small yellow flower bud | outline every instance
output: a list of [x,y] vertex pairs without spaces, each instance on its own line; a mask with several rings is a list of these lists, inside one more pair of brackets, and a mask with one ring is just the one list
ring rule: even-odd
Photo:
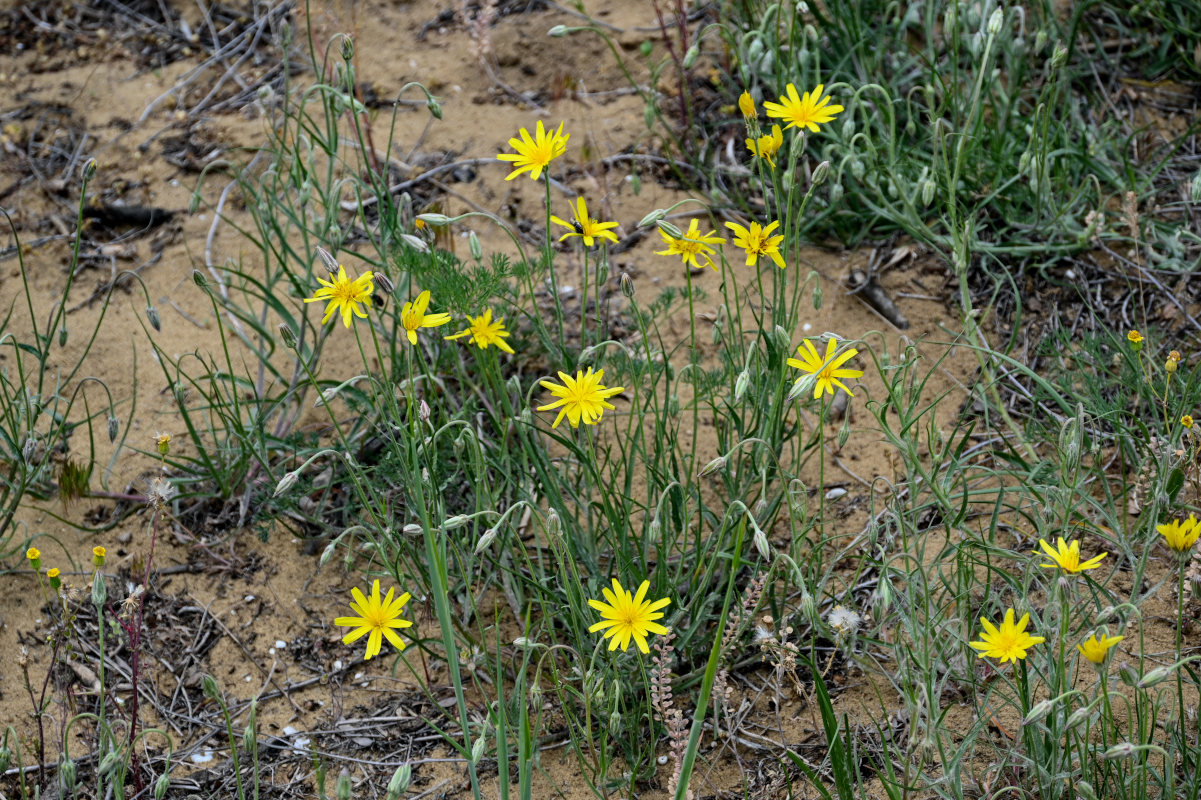
[[755,118],[757,114],[754,101],[748,91],[744,91],[740,96],[738,102],[738,106],[742,114],[746,118]]

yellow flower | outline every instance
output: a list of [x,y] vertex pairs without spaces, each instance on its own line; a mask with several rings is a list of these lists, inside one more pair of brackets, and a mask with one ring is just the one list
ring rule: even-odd
[[103,566],[106,556],[106,548],[102,546],[97,546],[92,549],[93,557],[93,564],[97,567]]
[[61,586],[60,571],[58,568],[52,568],[47,571],[47,576],[50,586],[56,590]]
[[666,250],[654,252],[661,255],[680,255],[684,264],[699,268],[703,265],[698,261],[698,257],[702,259],[707,266],[717,271],[717,267],[710,257],[714,250],[707,245],[723,243],[725,240],[712,232],[701,234],[697,220],[693,218],[688,229],[682,238],[675,238],[664,231],[660,230],[661,235],[668,246]]
[[1187,429],[1191,429],[1194,425],[1194,421],[1191,415],[1186,414],[1181,417],[1181,425]]
[[1138,330],[1130,330],[1127,335],[1127,340],[1133,344],[1137,344],[1142,342],[1144,338],[1139,332]]
[[834,386],[837,386],[853,396],[853,392],[841,382],[841,378],[857,378],[863,375],[862,371],[841,367],[845,363],[859,353],[855,348],[849,348],[841,354],[836,356],[837,340],[831,338],[828,342],[824,359],[820,356],[811,339],[806,339],[798,348],[801,359],[789,358],[787,364],[817,377],[813,396],[815,400],[824,393],[835,394]]
[[364,319],[368,315],[360,308],[360,304],[371,306],[370,297],[374,289],[371,272],[365,272],[355,280],[350,280],[343,266],[339,264],[337,275],[331,275],[332,281],[328,281],[318,276],[317,280],[321,284],[312,297],[304,299],[305,303],[328,301],[321,321],[323,325],[340,309],[344,324],[348,329],[351,324],[352,314]]
[[643,654],[649,654],[646,638],[648,633],[665,634],[668,629],[653,621],[663,617],[663,613],[658,611],[671,603],[668,597],[651,602],[644,599],[649,587],[649,581],[644,580],[634,595],[623,588],[615,577],[612,582],[613,589],[601,588],[605,603],[591,599],[587,600],[590,606],[601,612],[602,620],[589,627],[589,633],[605,630],[602,638],[611,638],[609,650],[615,650],[619,645],[625,652],[632,637]]
[[835,115],[845,109],[840,105],[829,105],[830,97],[821,97],[825,86],[820,84],[811,92],[807,92],[800,98],[794,85],[790,82],[786,87],[786,96],[782,96],[779,103],[765,102],[764,106],[769,117],[788,121],[786,128],[793,127],[806,128],[815,133],[819,131],[819,125],[832,121]]
[[598,423],[605,410],[615,410],[614,406],[607,401],[609,397],[624,391],[624,387],[607,388],[600,383],[603,376],[603,370],[594,372],[590,366],[586,373],[578,370],[575,379],[563,372],[558,372],[559,378],[564,382],[562,386],[546,380],[540,381],[541,385],[550,391],[558,399],[554,402],[537,408],[538,412],[559,408],[559,412],[551,428],[557,427],[566,415],[573,428],[578,428],[580,420],[589,425]]
[[36,571],[40,569],[41,563],[41,552],[35,547],[27,548],[26,557],[30,563],[32,569]]
[[370,633],[364,658],[369,659],[381,652],[382,639],[386,637],[398,650],[404,650],[405,644],[394,629],[410,627],[413,623],[400,617],[401,610],[411,597],[407,592],[394,599],[395,588],[390,588],[386,596],[380,600],[380,583],[378,579],[373,582],[372,593],[368,599],[356,586],[352,588],[353,599],[350,608],[361,616],[354,617],[349,616],[335,618],[335,625],[356,628],[343,637],[343,643],[350,644]]
[[1201,524],[1191,512],[1187,520],[1175,520],[1168,524],[1159,525],[1155,528],[1164,538],[1168,546],[1175,551],[1183,553],[1191,548],[1196,542],[1201,534]]
[[1099,637],[1094,633],[1090,638],[1077,645],[1078,651],[1091,662],[1098,665],[1104,662],[1110,649],[1123,640],[1124,636],[1108,637],[1103,635]]
[[779,221],[774,221],[765,227],[756,222],[751,221],[749,229],[732,222],[725,222],[726,227],[735,232],[734,244],[746,252],[748,266],[755,266],[760,255],[769,256],[779,268],[783,269],[785,265],[784,261],[779,252],[779,245],[784,239],[784,235],[770,236],[771,232],[778,227]]
[[1069,544],[1060,536],[1057,545],[1057,549],[1053,549],[1048,543],[1040,539],[1039,543],[1044,553],[1056,563],[1042,563],[1040,567],[1051,568],[1060,568],[1071,575],[1090,569],[1096,568],[1107,553],[1103,553],[1085,562],[1080,563],[1080,540],[1074,540]]
[[775,158],[783,143],[782,131],[779,125],[772,124],[771,134],[762,135],[758,139],[746,138],[746,145],[752,155],[764,158],[768,163],[771,169],[775,168]]
[[1165,368],[1168,373],[1173,373],[1177,371],[1181,356],[1178,351],[1173,350],[1169,353],[1165,364]]
[[513,162],[517,168],[507,176],[505,180],[510,180],[529,170],[531,179],[537,180],[553,159],[563,154],[570,134],[562,134],[563,122],[558,129],[548,134],[540,120],[536,124],[535,138],[531,138],[526,128],[520,128],[521,138],[509,138],[509,145],[518,152],[497,154],[498,160]]
[[981,641],[969,642],[969,646],[979,651],[978,658],[989,657],[998,659],[1003,663],[1025,658],[1027,650],[1034,645],[1045,641],[1044,637],[1032,636],[1025,631],[1030,615],[1025,613],[1019,622],[1014,623],[1015,611],[1008,608],[999,629],[982,616],[980,620],[985,629],[981,636]]
[[451,321],[451,316],[446,313],[429,314],[425,313],[430,303],[430,294],[428,290],[420,293],[415,301],[405,303],[401,312],[401,321],[410,343],[416,346],[417,342],[416,333],[418,329],[436,327],[447,324]]
[[169,454],[171,438],[170,434],[164,433],[155,433],[156,448],[160,455],[164,456]]
[[754,101],[749,92],[745,90],[740,96],[738,102],[738,106],[743,116],[748,119],[757,117],[757,113]]
[[602,238],[618,243],[618,237],[609,229],[617,227],[617,222],[602,222],[590,218],[583,196],[577,198],[576,205],[574,210],[575,222],[570,222],[553,215],[551,217],[552,223],[571,229],[568,233],[564,234],[559,241],[574,236],[579,236],[584,240],[584,244],[589,247],[594,246],[595,239]]
[[468,317],[469,327],[463,331],[443,337],[448,340],[453,340],[466,336],[470,336],[470,342],[477,345],[481,349],[485,349],[490,345],[494,345],[506,353],[513,354],[513,348],[503,339],[511,334],[504,329],[504,317],[492,320],[492,311],[488,309],[479,317]]

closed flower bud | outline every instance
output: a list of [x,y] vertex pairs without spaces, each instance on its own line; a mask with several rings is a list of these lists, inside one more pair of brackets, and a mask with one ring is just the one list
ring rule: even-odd
[[996,36],[1001,32],[1004,20],[1004,15],[1002,9],[998,6],[994,11],[989,18],[986,31],[989,36]]
[[1152,670],[1143,675],[1136,684],[1136,688],[1141,689],[1145,689],[1150,688],[1161,683],[1169,677],[1173,671],[1173,667],[1161,667]]
[[842,132],[841,134],[844,141],[850,141],[856,133],[856,124],[853,117],[848,117],[844,122],[842,126]]
[[799,607],[804,617],[812,624],[816,624],[819,620],[816,602],[811,594],[806,589],[802,595]]
[[684,233],[675,225],[661,218],[655,220],[654,224],[662,231],[673,238],[678,239],[684,238]]
[[348,35],[341,40],[341,52],[342,58],[346,61],[350,61],[353,59],[355,50],[353,41]]
[[1075,728],[1087,722],[1093,714],[1091,707],[1085,706],[1074,711],[1068,717],[1065,723],[1065,727],[1070,730]]
[[1054,708],[1055,701],[1051,699],[1047,699],[1036,703],[1022,720],[1021,724],[1023,727],[1031,725],[1041,721],[1047,717]]
[[442,526],[442,531],[449,531],[457,529],[464,526],[469,520],[468,516],[460,514],[461,515],[455,515],[446,519]]
[[753,544],[760,556],[766,561],[770,561],[772,554],[770,544],[764,531],[760,529],[757,525],[754,525]]
[[628,299],[634,298],[635,288],[633,280],[628,273],[623,272],[619,281],[622,294]]
[[928,178],[922,181],[920,192],[923,206],[928,207],[932,202],[935,196],[936,186],[935,182]]
[[204,696],[211,700],[217,700],[221,694],[217,683],[214,677],[210,674],[205,674],[202,679],[202,688]]
[[415,218],[429,225],[442,227],[451,223],[451,218],[445,215],[437,213],[422,213]]
[[482,247],[475,231],[473,230],[469,232],[468,239],[469,252],[473,259],[477,261],[477,262],[483,259]]
[[561,520],[556,510],[550,509],[547,515],[546,522],[546,531],[549,536],[557,539],[562,537],[563,528]]
[[1199,170],[1192,180],[1190,189],[1191,199],[1193,203],[1201,203],[1201,170]]
[[816,282],[814,285],[812,300],[814,310],[820,310],[823,303],[823,291],[820,282]]
[[851,161],[850,170],[853,177],[857,180],[862,180],[866,171],[865,163],[860,159],[856,158]]
[[6,745],[2,745],[0,748],[0,774],[6,772],[11,762],[11,749]]
[[418,404],[418,417],[423,422],[429,422],[431,411],[430,407],[423,397]]
[[681,65],[686,69],[690,69],[696,62],[699,56],[699,47],[694,43],[686,52]]
[[698,474],[698,478],[702,478],[717,472],[726,468],[729,460],[724,456],[720,456],[707,463]]
[[1034,52],[1036,53],[1040,52],[1045,46],[1048,38],[1045,30],[1039,30],[1036,35],[1034,46]]
[[441,106],[434,98],[431,97],[427,99],[427,109],[436,120],[443,120],[443,112]]
[[750,378],[747,370],[742,370],[737,377],[734,390],[734,399],[736,402],[741,401],[749,385]]
[[548,30],[547,36],[554,38],[562,38],[568,35],[570,32],[567,26],[560,24],[554,26]]
[[836,182],[831,185],[829,193],[831,204],[836,204],[840,202],[844,195],[844,190],[840,182]]
[[332,542],[324,548],[319,560],[320,565],[324,566],[330,562],[336,551],[336,542]]
[[483,757],[485,746],[485,738],[482,733],[475,741],[473,744],[471,754],[471,763],[478,764]]
[[1063,66],[1066,60],[1068,54],[1068,50],[1061,42],[1057,42],[1054,48],[1050,61],[1050,66],[1052,70],[1056,70]]
[[64,322],[59,331],[58,338],[59,343],[60,347],[65,347],[68,340],[68,330]]
[[145,310],[147,318],[156,332],[161,332],[161,321],[156,308],[152,306],[148,306]]
[[106,777],[112,774],[121,764],[123,759],[118,751],[112,750],[107,753],[100,761],[98,768],[98,773],[102,776]]
[[372,279],[375,289],[382,294],[389,295],[393,294],[395,290],[395,286],[392,280],[384,273],[376,270],[373,274]]
[[478,554],[487,549],[497,538],[497,530],[489,527],[481,537],[474,551],[477,555]]
[[291,327],[281,322],[278,329],[282,342],[288,349],[295,349],[297,344],[296,336]]
[[387,793],[386,800],[398,800],[399,796],[408,790],[411,780],[411,776],[412,772],[410,764],[406,763],[397,768],[390,780],[387,787]]
[[107,598],[106,584],[103,574],[97,569],[93,575],[91,590],[91,600],[94,607],[98,609],[103,608]]
[[60,765],[58,776],[61,787],[72,793],[76,785],[76,766],[74,761],[69,758],[64,758]]
[[208,281],[206,276],[198,270],[192,270],[192,279],[194,284],[200,288],[204,289],[207,288]]
[[257,697],[251,699],[251,703],[243,733],[243,743],[248,752],[254,751],[257,740]]
[[662,526],[657,512],[652,519],[648,527],[648,534],[652,540],[658,540],[662,533]]
[[97,162],[95,158],[89,158],[85,163],[82,169],[81,175],[84,183],[90,182],[94,176],[97,170]]
[[170,782],[169,775],[165,772],[157,778],[154,786],[153,793],[155,800],[163,800],[165,797],[170,786]]
[[1124,662],[1118,666],[1118,674],[1123,683],[1132,687],[1136,686],[1139,681],[1139,676],[1132,666]]
[[403,526],[402,532],[411,536],[422,535],[423,529],[421,525],[414,523],[410,523]]
[[294,470],[285,474],[278,482],[272,497],[278,497],[291,489],[297,483],[298,475]]
[[830,170],[830,161],[824,160],[816,167],[812,175],[812,184],[815,188],[820,186],[827,180]]
[[335,797],[339,800],[350,800],[352,792],[352,787],[350,774],[348,769],[343,767],[338,776],[335,786]]
[[786,402],[790,403],[800,398],[812,395],[818,379],[816,374],[806,374],[796,380],[786,397]]
[[107,431],[110,442],[115,442],[119,431],[119,420],[114,416],[110,416],[107,421]]
[[1129,758],[1138,750],[1131,742],[1121,742],[1110,747],[1102,754],[1101,758],[1107,760],[1113,760]]
[[1085,780],[1076,780],[1073,785],[1075,792],[1080,796],[1081,800],[1099,800],[1091,783]]
[[[845,446],[849,438],[850,429],[848,425],[844,424],[840,429],[837,436],[838,447],[841,448]],[[847,420],[849,423],[849,418]]]
[[430,248],[428,244],[419,237],[407,233],[403,233],[399,235],[403,242],[417,251],[421,253],[428,253]]

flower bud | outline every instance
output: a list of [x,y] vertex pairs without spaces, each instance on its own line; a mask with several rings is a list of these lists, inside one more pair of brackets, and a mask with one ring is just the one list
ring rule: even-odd
[[83,166],[81,174],[82,179],[85,184],[91,181],[97,170],[97,162],[95,158],[89,158]]
[[220,696],[220,691],[217,683],[214,677],[210,674],[205,674],[202,679],[202,688],[204,696],[211,700],[217,700]]
[[482,260],[482,248],[475,230],[469,232],[468,240],[469,250],[471,257],[478,262]]
[[702,478],[717,472],[726,468],[729,460],[724,456],[720,456],[710,461],[698,474],[697,478]]
[[929,177],[922,181],[920,193],[923,206],[928,207],[932,202],[935,196],[936,186],[935,182]]
[[663,219],[656,219],[655,224],[658,228],[669,236],[676,239],[680,239],[684,238],[684,233],[675,225]]
[[843,140],[849,142],[854,137],[856,130],[856,124],[853,117],[848,117],[843,123],[841,136]]
[[[738,106],[744,118],[750,119],[757,117],[757,113],[754,101],[748,90],[744,91],[740,96],[738,102]],[[758,43],[757,38],[754,43]]]
[[429,225],[441,227],[450,224],[452,219],[444,214],[436,213],[422,213],[415,218]]
[[291,489],[297,483],[298,477],[296,471],[290,471],[283,476],[279,481],[273,493],[273,497],[278,497]]
[[649,213],[639,222],[637,227],[648,227],[653,224],[655,224],[665,216],[666,212],[664,209],[660,208]]
[[156,779],[154,786],[153,793],[155,800],[163,800],[165,797],[170,786],[169,774],[165,772]]
[[420,238],[411,234],[401,233],[400,237],[403,243],[407,244],[415,250],[421,253],[428,253],[430,249],[428,244]]
[[289,349],[295,349],[297,345],[297,339],[295,334],[291,327],[284,323],[281,323],[278,328],[282,343]]
[[767,561],[771,560],[772,554],[770,544],[764,531],[752,522],[754,527],[753,544],[761,558]]
[[1055,704],[1055,699],[1047,699],[1036,703],[1022,720],[1021,725],[1025,727],[1041,721],[1047,717],[1053,709]]
[[1201,170],[1199,170],[1192,180],[1190,190],[1191,199],[1193,203],[1201,203]]
[[853,177],[857,180],[862,180],[865,174],[866,168],[864,163],[860,158],[856,158],[851,161],[850,170]]
[[110,442],[115,442],[119,431],[119,420],[114,416],[110,416],[107,421],[107,431]]
[[469,517],[467,515],[459,514],[446,519],[441,526],[443,531],[452,531],[464,526],[469,521]]
[[819,187],[825,182],[828,177],[830,170],[830,161],[824,160],[815,168],[811,179],[813,188]]
[[1129,758],[1138,750],[1131,742],[1122,742],[1109,747],[1100,757],[1105,760],[1113,760]]
[[344,60],[349,62],[353,59],[355,50],[353,40],[348,36],[343,36],[341,43],[341,55]]
[[398,800],[399,796],[408,790],[411,780],[411,765],[406,763],[397,768],[389,782],[387,788],[386,800]]
[[736,402],[741,401],[749,385],[750,378],[748,372],[744,369],[737,377],[734,390],[734,399]]
[[58,776],[61,787],[69,792],[73,792],[76,785],[76,766],[74,761],[68,757],[63,759],[59,767],[59,771]]
[[835,205],[840,202],[844,195],[844,190],[840,182],[836,182],[831,185],[829,192],[830,202]]
[[161,332],[161,321],[157,309],[153,306],[147,306],[145,313],[152,327],[154,328],[156,332]]
[[93,556],[92,560],[95,567],[101,567],[104,565],[106,557],[106,548],[102,546],[97,546],[92,549]]
[[635,292],[634,282],[628,273],[623,272],[619,280],[621,292],[628,299],[632,299]]
[[1161,667],[1152,670],[1143,675],[1136,684],[1136,688],[1141,689],[1145,689],[1150,688],[1161,683],[1169,677],[1173,671],[1173,667]]
[[546,531],[548,536],[557,539],[561,538],[563,533],[563,527],[560,517],[555,509],[550,509],[547,515],[546,522]]
[[418,404],[418,417],[423,422],[428,422],[431,415],[431,411],[430,407],[423,397]]
[[64,321],[59,331],[58,338],[60,347],[65,347],[68,340],[68,330]]
[[483,757],[485,746],[485,738],[482,733],[475,741],[473,744],[471,754],[471,763],[478,764]]
[[410,523],[403,526],[402,532],[411,536],[422,535],[423,529],[421,525],[413,523]]
[[387,295],[393,294],[395,290],[395,286],[392,280],[384,273],[379,271],[374,271],[372,277],[373,283],[376,289],[381,293]]
[[12,753],[10,748],[5,744],[0,746],[0,775],[6,772],[11,762]]
[[432,97],[428,98],[426,103],[427,109],[434,118],[440,121],[443,119],[443,112],[439,103]]
[[694,43],[686,52],[681,65],[686,69],[690,69],[696,62],[699,56],[699,47]]
[[[93,575],[91,590],[91,598],[93,606],[98,609],[102,609],[107,599],[106,583],[102,573],[97,569]],[[101,563],[103,563],[103,558],[101,558]]]
[[487,549],[497,538],[497,532],[495,528],[488,528],[481,537],[474,551],[477,555]]
[[1180,359],[1180,353],[1174,350],[1169,353],[1165,363],[1165,369],[1169,374],[1174,373],[1177,371]]
[[570,32],[567,26],[560,24],[554,26],[548,30],[547,35],[554,38],[562,38],[567,36]]
[[1001,32],[1004,20],[1004,15],[1002,9],[998,6],[994,11],[989,18],[987,25],[986,31],[989,36],[996,36]]
[[799,607],[804,617],[812,624],[816,625],[819,619],[816,601],[806,588],[803,592]]
[[1081,800],[1099,800],[1091,783],[1082,779],[1073,782],[1073,787],[1076,793],[1080,796]]
[[1129,686],[1133,687],[1137,685],[1139,681],[1139,676],[1132,666],[1124,662],[1118,666],[1118,674],[1123,683]]
[[106,777],[112,774],[121,764],[123,760],[120,753],[115,750],[111,750],[101,759],[97,770],[100,775]]
[[200,288],[204,289],[207,288],[208,281],[206,276],[198,270],[192,270],[192,279],[194,284]]
[[791,403],[803,397],[811,397],[814,391],[817,383],[817,374],[805,374],[795,381],[786,398],[786,402]]
[[1050,61],[1050,68],[1057,71],[1065,62],[1068,54],[1068,50],[1061,42],[1057,42],[1054,48]]
[[1068,717],[1065,723],[1065,728],[1069,730],[1073,729],[1087,722],[1093,714],[1091,707],[1086,706],[1075,710]]
[[335,786],[335,797],[339,800],[350,800],[352,792],[352,787],[350,774],[348,769],[343,767],[338,776]]
[[26,552],[26,557],[29,562],[31,567],[35,572],[40,570],[41,562],[41,553],[36,547],[30,547]]

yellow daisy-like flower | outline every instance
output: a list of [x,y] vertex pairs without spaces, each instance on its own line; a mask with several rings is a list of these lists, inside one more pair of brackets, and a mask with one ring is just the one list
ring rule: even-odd
[[1026,651],[1034,645],[1045,641],[1044,637],[1031,636],[1025,630],[1029,620],[1029,614],[1025,614],[1018,623],[1014,622],[1015,613],[1012,608],[1007,610],[999,628],[981,616],[980,620],[985,629],[981,636],[981,641],[969,642],[969,646],[979,651],[978,658],[988,657],[998,659],[1003,663],[1010,661],[1015,662],[1026,657]]
[[[666,250],[654,252],[661,255],[679,255],[685,265],[691,265],[698,268],[706,265],[717,272],[717,267],[710,257],[715,251],[707,245],[715,244],[719,245],[725,241],[712,231],[706,234],[702,234],[699,229],[697,220],[693,217],[688,229],[681,238],[673,237],[664,231],[660,230],[661,235],[668,246]],[[703,259],[703,266],[697,259]]]
[[405,303],[401,312],[402,327],[406,330],[408,339],[411,344],[416,345],[417,341],[416,333],[419,329],[435,327],[447,324],[451,321],[451,316],[446,313],[429,314],[425,313],[430,303],[430,293],[428,290],[420,293],[415,301]]
[[1183,427],[1187,429],[1191,429],[1194,424],[1194,418],[1190,415],[1186,414],[1182,416],[1180,421]]
[[1140,333],[1138,330],[1130,330],[1127,335],[1127,340],[1133,344],[1138,344],[1144,341],[1144,337]]
[[806,92],[801,98],[793,84],[789,83],[786,87],[786,95],[781,97],[779,103],[765,102],[764,106],[768,116],[787,121],[786,128],[793,127],[806,128],[815,133],[820,131],[819,125],[832,121],[836,115],[845,109],[840,105],[829,105],[831,97],[822,97],[825,86],[819,83],[812,92]]
[[1103,635],[1099,637],[1095,634],[1077,646],[1078,651],[1091,662],[1099,665],[1104,662],[1110,649],[1123,640],[1124,636],[1108,637]]
[[491,309],[486,309],[483,315],[476,317],[468,317],[469,327],[463,331],[443,337],[448,340],[458,339],[466,336],[470,337],[470,342],[476,345],[481,349],[486,349],[489,345],[494,345],[506,353],[513,354],[513,350],[505,340],[510,334],[504,327],[504,318],[500,317],[493,321]]
[[36,571],[40,569],[41,563],[41,552],[35,547],[29,547],[26,552],[26,559],[30,562],[31,568]]
[[740,96],[738,102],[738,106],[743,116],[748,119],[757,117],[757,113],[754,101],[749,92],[745,90]]
[[1164,538],[1168,546],[1175,551],[1183,553],[1191,548],[1201,535],[1201,524],[1191,512],[1187,520],[1174,520],[1170,523],[1163,525],[1157,525],[1156,529]]
[[539,119],[536,124],[536,134],[532,139],[527,129],[520,128],[520,138],[514,137],[509,139],[509,144],[517,153],[502,153],[497,155],[498,160],[512,162],[517,168],[507,176],[505,180],[511,180],[524,172],[529,172],[532,179],[537,180],[553,159],[563,154],[570,134],[562,134],[563,123],[554,131],[547,132]]
[[774,221],[764,228],[757,222],[751,221],[749,229],[733,222],[726,222],[725,226],[736,233],[733,243],[747,252],[747,266],[755,266],[760,255],[770,257],[779,268],[783,269],[785,265],[784,261],[778,249],[785,237],[781,235],[771,236],[772,231],[779,227],[779,221]]
[[615,410],[615,406],[608,402],[608,398],[624,391],[624,387],[606,387],[601,384],[603,370],[594,372],[590,366],[586,372],[578,370],[575,379],[561,371],[557,373],[564,385],[559,385],[547,380],[540,381],[541,385],[550,391],[558,399],[551,403],[537,408],[538,412],[559,408],[559,412],[551,427],[555,429],[566,415],[573,428],[578,428],[580,421],[590,425],[598,423],[605,410]]
[[99,567],[104,565],[106,557],[106,548],[102,546],[97,546],[92,549],[93,557],[93,562],[94,566]]
[[339,264],[337,276],[331,275],[332,281],[316,277],[322,288],[317,289],[312,297],[304,299],[305,303],[328,301],[321,323],[324,324],[340,309],[344,324],[348,329],[351,325],[352,315],[366,319],[367,313],[360,308],[360,304],[367,306],[371,305],[370,297],[374,290],[372,272],[364,272],[358,279],[350,280],[343,266]]
[[864,371],[845,368],[841,366],[859,353],[856,349],[850,348],[836,356],[838,341],[832,338],[828,341],[824,359],[820,356],[812,340],[806,339],[798,348],[801,359],[789,358],[787,364],[817,377],[813,397],[817,399],[824,393],[835,394],[835,385],[853,397],[852,391],[839,379],[846,378],[860,378]]
[[649,581],[644,580],[634,595],[624,589],[615,577],[612,582],[612,589],[601,588],[605,603],[591,599],[587,600],[590,606],[601,612],[602,620],[589,627],[590,634],[604,629],[603,638],[610,638],[609,651],[615,650],[619,645],[624,652],[633,638],[642,654],[649,654],[646,638],[649,633],[664,634],[668,632],[666,628],[653,621],[663,617],[663,613],[658,610],[670,605],[670,598],[665,598],[654,601],[646,601],[645,596],[649,588]]
[[335,625],[356,628],[343,636],[343,643],[350,644],[369,634],[364,658],[369,660],[381,651],[382,641],[384,637],[399,650],[405,649],[405,643],[396,632],[397,629],[410,627],[413,623],[400,617],[401,610],[411,597],[407,592],[394,599],[395,589],[391,587],[382,601],[380,595],[380,583],[378,579],[373,582],[372,594],[366,598],[357,586],[352,588],[353,599],[349,606],[360,616],[337,617]]
[[770,134],[762,135],[757,139],[746,138],[746,146],[753,156],[764,158],[771,169],[775,169],[775,158],[782,146],[783,142],[782,130],[779,125],[773,124]]
[[1039,543],[1043,551],[1055,563],[1041,563],[1040,567],[1051,568],[1059,568],[1070,574],[1076,574],[1086,570],[1096,568],[1107,553],[1103,553],[1081,564],[1080,557],[1080,540],[1074,540],[1069,544],[1060,536],[1057,543],[1057,548],[1053,549],[1048,543],[1040,539]]
[[553,215],[549,218],[554,223],[571,230],[562,236],[559,241],[575,236],[581,237],[588,248],[594,246],[596,239],[607,239],[615,243],[619,242],[617,236],[611,229],[617,226],[617,222],[602,222],[590,218],[583,196],[577,198],[576,205],[574,210],[575,222],[570,222]]
[[47,574],[48,581],[51,587],[56,590],[60,588],[61,584],[60,571],[58,568],[52,568],[47,571]]

